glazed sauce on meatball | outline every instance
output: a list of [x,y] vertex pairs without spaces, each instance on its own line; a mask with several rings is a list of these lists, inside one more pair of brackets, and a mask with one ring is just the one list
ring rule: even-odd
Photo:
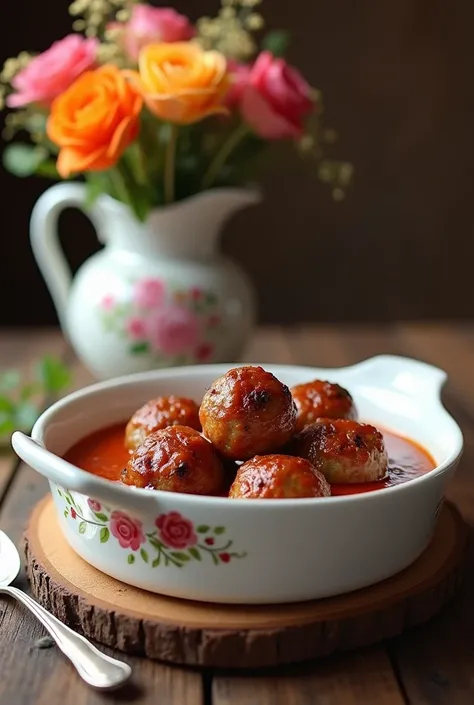
[[[126,422],[100,430],[86,437],[73,446],[64,456],[66,460],[88,472],[112,481],[120,481],[122,471],[126,466],[131,456],[124,444],[124,435]],[[331,485],[332,495],[353,494],[378,490],[414,479],[436,467],[434,459],[421,447],[414,442],[406,439],[388,431],[382,430],[386,449],[389,459],[387,476],[382,480],[377,482],[357,484]],[[225,492],[220,496],[226,496]]]

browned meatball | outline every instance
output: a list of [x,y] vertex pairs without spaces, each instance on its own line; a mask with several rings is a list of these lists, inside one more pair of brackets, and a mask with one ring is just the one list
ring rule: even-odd
[[141,488],[202,495],[212,495],[221,493],[225,486],[224,469],[210,442],[194,429],[178,425],[159,430],[150,434],[131,456],[121,477],[123,483]]
[[374,426],[346,419],[321,419],[316,423],[306,427],[291,443],[291,451],[297,456],[307,458],[318,470],[322,472],[331,484],[373,482],[381,479],[386,475],[388,464],[388,458],[382,434]]
[[326,381],[315,380],[311,382],[294,386],[291,390],[298,412],[297,431],[301,431],[304,427],[313,423],[319,418],[338,418],[357,419],[357,411],[350,393],[340,385]]
[[199,406],[191,399],[172,395],[170,396],[162,396],[147,402],[133,414],[126,427],[125,434],[125,445],[130,450],[134,450],[140,446],[148,435],[153,432],[170,426],[177,425],[187,426],[200,431],[201,427],[199,419]]
[[296,409],[289,388],[261,367],[245,366],[231,370],[215,381],[205,394],[200,409],[200,419],[205,436],[210,440],[223,456],[238,460],[246,460],[258,454],[271,453],[282,447],[293,435],[296,422]]
[[331,492],[330,487],[324,476],[307,460],[301,458],[284,455],[266,455],[255,457],[243,464],[239,469],[235,480],[230,489],[229,498],[267,498],[271,499],[323,497],[330,496]]

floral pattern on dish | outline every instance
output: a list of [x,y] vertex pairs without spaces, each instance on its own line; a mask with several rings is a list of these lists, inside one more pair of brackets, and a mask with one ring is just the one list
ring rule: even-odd
[[227,564],[237,559],[245,558],[248,553],[233,551],[233,540],[225,538],[226,526],[211,526],[204,524],[196,524],[176,511],[162,513],[155,519],[153,531],[145,532],[141,521],[132,517],[123,511],[112,510],[94,499],[88,497],[86,512],[70,491],[57,487],[57,493],[64,504],[63,515],[66,520],[74,522],[77,532],[81,535],[85,535],[89,527],[98,527],[97,535],[101,544],[116,540],[120,547],[126,551],[126,561],[131,565],[140,560],[153,568],[173,566],[181,568],[193,561],[210,560],[215,565]]
[[159,277],[148,277],[133,282],[131,296],[125,300],[106,292],[99,301],[99,314],[102,325],[108,332],[127,340],[129,353],[134,356],[148,355],[163,365],[179,365],[212,362],[220,329],[222,314],[218,299],[213,292],[195,287],[189,289],[169,286]]

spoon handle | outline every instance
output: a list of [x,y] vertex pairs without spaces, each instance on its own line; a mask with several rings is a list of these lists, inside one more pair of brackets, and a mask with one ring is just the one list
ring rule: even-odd
[[39,619],[61,650],[72,662],[81,678],[92,687],[102,689],[113,689],[124,683],[131,676],[131,669],[129,665],[112,658],[102,653],[86,639],[72,630],[51,614],[28,595],[17,588],[11,587],[0,587],[0,593],[4,593],[13,597],[23,604]]

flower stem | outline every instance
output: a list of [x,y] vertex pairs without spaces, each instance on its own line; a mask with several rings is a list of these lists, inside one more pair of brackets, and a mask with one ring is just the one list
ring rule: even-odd
[[165,194],[165,200],[168,204],[173,202],[175,198],[176,161],[176,157],[178,136],[178,126],[173,124],[170,127],[170,136],[167,149],[165,161],[164,186]]
[[240,143],[249,133],[248,127],[243,122],[231,133],[220,149],[216,154],[210,164],[204,176],[202,183],[202,188],[207,189],[211,187],[221,170],[232,153]]
[[126,168],[122,161],[119,161],[109,172],[110,179],[117,198],[134,210],[127,183],[127,173]]

